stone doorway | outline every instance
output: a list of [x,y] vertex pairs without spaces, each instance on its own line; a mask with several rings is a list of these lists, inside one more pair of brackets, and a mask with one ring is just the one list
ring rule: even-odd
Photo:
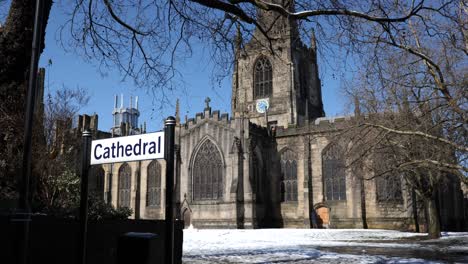
[[190,227],[191,223],[191,210],[188,208],[184,208],[184,209],[182,213],[182,218],[184,221],[184,228],[186,229]]

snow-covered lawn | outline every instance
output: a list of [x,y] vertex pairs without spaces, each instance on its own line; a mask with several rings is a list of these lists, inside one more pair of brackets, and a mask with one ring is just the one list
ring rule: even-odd
[[[228,229],[208,230],[188,229],[184,231],[183,257],[184,263],[319,263],[445,263],[446,258],[437,259],[437,255],[439,251],[445,254],[454,254],[458,256],[464,252],[468,253],[468,233],[444,233],[444,238],[437,240],[422,240],[425,234],[384,230],[338,229],[276,229],[232,230]],[[458,262],[460,258],[456,258],[454,262]]]

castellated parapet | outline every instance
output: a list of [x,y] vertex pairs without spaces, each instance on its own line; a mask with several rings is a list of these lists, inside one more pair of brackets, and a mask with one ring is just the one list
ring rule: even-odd
[[349,122],[355,117],[352,115],[348,116],[324,117],[318,118],[301,126],[287,126],[289,127],[279,126],[275,127],[275,136],[277,137],[297,135],[303,134],[316,133],[326,133],[335,132],[349,125]]
[[211,111],[211,107],[207,109],[203,112],[196,113],[194,118],[189,118],[185,124],[182,124],[182,127],[189,130],[204,122],[208,121],[217,122],[221,124],[223,124],[230,127],[232,124],[232,119],[229,118],[229,114],[227,113],[222,113],[221,115],[219,110]]

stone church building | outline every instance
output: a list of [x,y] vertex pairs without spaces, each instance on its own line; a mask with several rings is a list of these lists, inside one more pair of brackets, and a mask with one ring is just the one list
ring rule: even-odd
[[[177,212],[177,217],[198,228],[326,227],[333,228],[362,228],[364,216],[369,228],[414,229],[413,207],[416,206],[409,191],[400,179],[389,181],[382,179],[363,181],[344,168],[345,160],[343,148],[332,139],[336,131],[346,126],[347,118],[326,118],[323,109],[315,41],[307,45],[301,41],[296,24],[283,18],[276,20],[271,30],[279,38],[271,43],[272,49],[259,31],[241,47],[241,36],[238,36],[236,58],[232,81],[231,116],[211,109],[209,97],[205,102],[205,108],[193,118],[181,122],[177,112],[175,173]],[[90,183],[94,193],[116,206],[132,207],[134,218],[151,219],[164,219],[165,160],[148,160],[138,162],[107,164],[93,167]],[[97,116],[80,116],[79,126],[94,129],[97,138],[145,133],[147,129],[138,125],[138,101],[126,108],[116,97],[113,114],[114,126],[109,133],[97,131]],[[456,208],[462,206],[463,198],[458,184],[451,195],[444,200],[442,222],[452,224],[463,220],[464,213]],[[272,24],[271,17],[266,14],[260,14],[259,22],[264,25]]]

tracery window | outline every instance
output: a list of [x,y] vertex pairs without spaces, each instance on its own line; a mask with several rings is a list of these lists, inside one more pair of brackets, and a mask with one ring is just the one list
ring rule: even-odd
[[322,155],[322,170],[324,182],[324,191],[326,200],[346,200],[346,179],[345,174],[344,153],[342,148],[337,144],[332,144],[326,149]]
[[131,187],[131,170],[130,166],[126,163],[125,163],[119,168],[118,177],[119,177],[118,184],[118,206],[121,207],[130,207]]
[[92,168],[91,172],[92,180],[88,182],[91,184],[89,185],[91,193],[97,196],[102,198],[102,196],[104,192],[104,181],[105,173],[104,169],[100,166],[96,166]]
[[294,201],[298,201],[298,194],[297,171],[297,156],[292,150],[286,149],[281,155],[281,202]]
[[206,140],[199,149],[194,160],[193,169],[193,200],[217,200],[221,198],[223,193],[223,165],[221,155],[220,153],[212,141]]
[[373,166],[373,170],[375,174],[376,194],[377,201],[381,202],[390,201],[402,201],[401,178],[398,173],[394,173],[395,171],[395,157],[391,149],[382,148],[379,149],[374,158]]
[[266,57],[262,57],[256,61],[254,68],[254,98],[264,98],[270,96],[272,92],[272,66],[269,60]]
[[158,161],[153,161],[148,165],[147,170],[147,190],[146,205],[149,206],[159,207],[160,206],[161,198],[161,166]]
[[383,175],[376,178],[375,181],[376,183],[377,199],[379,202],[392,201],[402,201],[401,180],[398,175]]

